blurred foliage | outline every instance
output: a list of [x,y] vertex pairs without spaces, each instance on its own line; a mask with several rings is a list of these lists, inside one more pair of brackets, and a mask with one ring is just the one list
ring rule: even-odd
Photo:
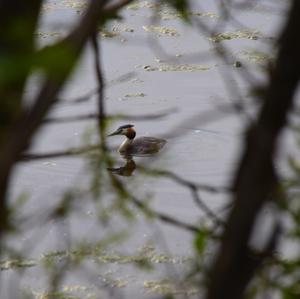
[[[131,254],[111,251],[110,246],[122,243],[130,234],[130,229],[135,225],[137,210],[148,220],[153,220],[159,216],[151,207],[151,196],[146,195],[137,202],[132,190],[128,188],[121,178],[107,170],[115,161],[109,152],[99,150],[86,154],[86,166],[89,175],[63,192],[45,213],[39,211],[40,215],[26,214],[23,210],[31,196],[22,193],[9,208],[10,218],[14,220],[14,232],[22,234],[25,229],[46,226],[53,221],[58,223],[63,222],[69,224],[74,216],[87,217],[94,217],[99,225],[99,239],[88,240],[88,236],[79,240],[80,235],[69,241],[67,250],[53,251],[42,254],[40,258],[29,259],[26,251],[15,252],[12,246],[6,246],[0,265],[1,272],[12,269],[22,270],[40,265],[48,276],[49,292],[38,292],[35,298],[78,298],[67,290],[63,290],[61,283],[66,273],[82,266],[86,261],[93,260],[97,267],[97,271],[101,272],[103,264],[132,264],[148,271],[154,269],[156,264],[189,264],[188,271],[173,281],[168,278],[145,281],[144,288],[150,293],[165,295],[167,299],[179,294],[189,295],[194,294],[207,285],[207,256],[218,243],[214,227],[205,228],[200,222],[196,223],[199,229],[193,236],[194,258],[173,256],[167,252],[158,251],[154,246],[145,246]],[[11,25],[1,31],[13,39],[13,43],[18,42],[15,50],[0,48],[0,94],[1,98],[0,121],[0,143],[4,140],[3,136],[7,136],[7,126],[12,124],[22,107],[24,87],[33,72],[42,71],[44,77],[57,81],[71,70],[77,59],[76,53],[67,42],[50,45],[37,49],[34,39],[35,22],[26,23],[17,18],[11,18]],[[279,293],[282,298],[300,298],[300,253],[286,259],[278,254],[271,257],[259,272],[248,292],[248,298],[253,298],[266,291]],[[286,232],[281,242],[291,242],[300,248],[300,160],[298,155],[291,155],[288,160],[290,173],[282,182],[282,193],[286,196],[286,200],[280,200],[278,204],[286,221]],[[152,3],[151,8],[163,5],[171,6],[187,23],[195,13],[190,11],[189,0],[165,0]],[[211,37],[211,41],[219,43],[225,40],[244,38],[251,40],[261,38],[261,34],[256,31],[239,30],[230,32],[219,33]],[[156,69],[146,65],[144,70],[177,71],[209,70],[209,67],[198,65],[169,65],[165,64]],[[143,175],[155,178],[167,177],[168,173],[161,169],[155,170],[143,165],[140,170]],[[144,28],[149,30],[176,37],[177,33],[173,28],[152,25]],[[106,16],[99,25],[102,34],[110,36],[104,29],[108,21],[120,19],[120,11]],[[92,140],[97,138],[94,130],[84,136],[84,144],[92,144]],[[127,285],[123,280],[115,281],[106,275],[107,284],[121,286]],[[300,127],[295,126],[294,131],[299,149],[300,149]],[[256,53],[251,59],[262,60],[266,58]],[[135,9],[141,2],[131,3],[131,9]],[[110,124],[110,120],[106,120],[105,127]],[[115,223],[116,218],[122,220]],[[108,196],[108,200],[103,199]]]
[[185,21],[188,21],[189,13],[189,1],[187,0],[166,0],[164,1],[172,7],[176,9],[182,16]]

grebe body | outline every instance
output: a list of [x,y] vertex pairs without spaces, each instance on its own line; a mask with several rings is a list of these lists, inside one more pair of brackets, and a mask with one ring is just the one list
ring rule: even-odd
[[150,155],[159,152],[163,147],[167,141],[164,139],[153,137],[143,137],[135,138],[136,134],[134,129],[134,125],[129,124],[121,126],[114,132],[107,136],[122,135],[126,136],[126,138],[120,146],[118,150],[122,155]]

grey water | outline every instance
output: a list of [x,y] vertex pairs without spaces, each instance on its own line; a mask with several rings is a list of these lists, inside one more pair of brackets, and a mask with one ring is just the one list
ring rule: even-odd
[[[132,115],[132,119],[113,121],[109,127],[110,132],[124,123],[134,123],[139,136],[162,136],[169,139],[165,149],[155,157],[135,158],[135,163],[172,172],[189,181],[214,186],[226,186],[230,185],[240,155],[243,133],[248,121],[244,114],[235,112],[232,103],[241,99],[244,105],[249,107],[250,113],[256,113],[249,95],[251,84],[265,81],[263,62],[255,58],[255,53],[261,51],[273,56],[273,43],[277,37],[285,8],[283,1],[264,1],[246,9],[233,11],[237,20],[221,27],[221,10],[215,2],[200,3],[192,0],[192,11],[210,13],[203,16],[193,16],[194,24],[188,24],[171,14],[164,14],[159,25],[176,30],[174,35],[161,32],[148,32],[145,28],[152,25],[154,9],[145,1],[138,1],[139,6],[122,9],[122,20],[113,21],[106,26],[116,35],[101,38],[101,56],[106,84],[105,105],[107,114],[120,114]],[[88,198],[80,198],[77,210],[68,221],[46,221],[49,211],[60,199],[65,190],[89,184],[89,173],[85,157],[67,157],[41,160],[19,164],[15,169],[11,187],[11,201],[24,192],[29,197],[22,208],[22,214],[25,218],[32,217],[33,226],[25,227],[21,237],[10,239],[12,246],[22,251],[25,257],[39,260],[45,253],[60,250],[69,250],[78,242],[93,242],[113,233],[125,229],[128,233],[126,240],[109,246],[109,252],[122,252],[126,254],[133,254],[146,245],[175,258],[185,258],[193,255],[193,234],[187,231],[159,221],[151,221],[144,217],[142,212],[132,207],[136,219],[131,222],[111,214],[108,224],[99,223],[94,203]],[[148,292],[151,280],[159,280],[169,276],[176,277],[188,270],[188,263],[172,263],[159,265],[151,272],[140,270],[131,264],[109,263],[101,266],[86,264],[92,269],[90,274],[85,276],[77,269],[66,274],[63,281],[64,286],[83,286],[75,290],[84,298],[88,298],[87,294],[98,294],[91,298],[115,297],[126,298],[155,297],[161,293]],[[197,207],[188,189],[167,178],[144,176],[136,169],[131,176],[119,178],[137,198],[149,198],[152,208],[187,223],[204,225],[211,223],[204,212]],[[71,100],[84,95],[96,88],[93,54],[88,44],[69,82],[60,95],[65,101],[56,105],[51,112],[51,116],[60,117],[74,116],[95,112],[97,108],[96,96],[87,101],[75,105]],[[84,136],[97,139],[94,120],[65,123],[44,124],[36,136],[30,152],[41,153],[75,147],[83,144]],[[83,2],[63,1],[47,1],[41,17],[37,42],[39,47],[54,42],[66,34],[81,16]],[[42,265],[24,270],[24,275],[17,278],[13,270],[1,272],[2,294],[12,293],[11,283],[18,279],[23,288],[31,290],[37,299],[44,290],[48,278]],[[247,29],[257,34],[258,38],[250,39],[243,36],[222,41],[230,53],[228,64],[218,58],[213,50],[214,44],[197,27],[198,20],[223,32]],[[228,203],[229,196],[223,193],[200,192],[201,198],[211,209],[217,211]],[[37,76],[31,78],[27,88],[28,101],[33,97],[41,79]],[[172,111],[163,118],[148,120],[135,120],[134,116],[160,113],[166,111]],[[123,137],[114,137],[106,141],[113,147],[121,143]],[[243,77],[244,67],[252,73],[252,82]],[[115,150],[116,167],[122,166],[124,162]],[[111,192],[107,189],[103,201],[114,200]],[[107,276],[113,281],[125,282],[121,288],[109,282]],[[129,73],[129,78],[122,83],[115,80]],[[48,224],[35,225],[40,218]],[[233,66],[236,61],[243,63],[241,68]],[[103,286],[104,292],[99,294],[98,286]],[[239,94],[230,90],[229,83]],[[179,65],[191,68],[177,69]],[[196,69],[203,65],[207,70]]]

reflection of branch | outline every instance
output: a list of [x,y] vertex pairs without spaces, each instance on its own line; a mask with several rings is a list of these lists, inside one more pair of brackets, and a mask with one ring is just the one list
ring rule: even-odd
[[98,93],[98,88],[94,89],[84,95],[74,98],[70,100],[59,99],[55,102],[57,102],[61,104],[76,104],[88,101],[92,97]]
[[[201,184],[192,182],[185,179],[170,171],[162,170],[154,170],[154,173],[160,175],[167,177],[175,181],[180,184],[197,190],[198,189],[209,192],[214,193],[232,192],[231,188],[227,187],[218,187],[212,186],[205,184]],[[153,172],[153,170],[145,170],[148,171]]]
[[131,201],[134,205],[140,209],[147,215],[158,219],[162,221],[173,225],[184,229],[193,232],[198,232],[200,228],[197,227],[193,225],[183,222],[168,215],[154,210],[152,209],[146,204],[139,200],[135,197],[129,192],[126,189],[124,185],[117,177],[112,174],[111,173],[110,177],[112,185],[116,190],[118,190],[123,197]]
[[[188,123],[190,127],[192,127],[198,125],[205,125],[209,123],[213,123],[215,121],[219,121],[228,117],[232,115],[232,112],[235,112],[234,108],[230,106],[227,104],[223,104],[221,105],[216,106],[212,109],[209,109],[197,114],[192,116],[188,118]],[[186,130],[187,119],[183,119],[185,120],[179,122],[168,132],[162,135],[166,138],[172,138],[178,136],[183,136],[183,134]]]
[[225,223],[208,207],[200,197],[198,193],[198,189],[203,189],[210,192],[224,192],[225,188],[220,189],[215,187],[208,186],[195,184],[182,178],[175,174],[170,172],[165,172],[165,175],[178,183],[187,187],[191,191],[194,201],[200,208],[200,209],[204,211],[208,217],[212,219],[217,225],[224,225]]
[[225,224],[204,202],[200,197],[198,193],[199,188],[200,189],[204,191],[216,193],[230,192],[229,188],[208,186],[208,185],[194,183],[185,179],[170,171],[162,170],[151,170],[139,167],[144,171],[150,173],[154,173],[161,176],[166,177],[171,179],[177,183],[188,188],[190,190],[195,203],[199,206],[202,211],[204,211],[207,216],[211,219],[218,225],[223,225]]
[[[139,115],[116,114],[110,115],[106,115],[106,119],[116,120],[120,119],[125,120],[137,120],[142,121],[153,120],[163,118],[167,116],[176,111],[175,109],[169,109],[167,110],[158,112],[158,113]],[[95,113],[88,113],[90,114],[61,117],[50,117],[45,119],[43,123],[56,123],[54,124],[61,123],[74,122],[81,121],[96,120],[99,118],[99,114]]]
[[[92,90],[84,95],[75,98],[69,99],[59,99],[55,101],[58,102],[58,103],[66,105],[79,104],[87,101],[91,99],[91,97],[92,97],[98,93],[98,89],[96,88]],[[133,72],[128,72],[108,82],[105,82],[105,86],[108,87],[121,83],[126,82],[134,76],[136,74]]]
[[95,144],[97,145],[91,145],[79,148],[73,148],[65,150],[59,151],[54,151],[49,153],[37,154],[33,154],[31,153],[27,154],[23,154],[20,158],[21,161],[29,161],[36,160],[53,158],[64,157],[80,155],[95,150],[99,150],[100,147],[99,144]]
[[193,232],[199,232],[199,228],[193,225],[183,222],[168,215],[154,210],[152,209],[148,206],[134,197],[130,195],[130,200],[139,208],[145,212],[148,215],[158,219],[169,224],[171,224],[180,228]]

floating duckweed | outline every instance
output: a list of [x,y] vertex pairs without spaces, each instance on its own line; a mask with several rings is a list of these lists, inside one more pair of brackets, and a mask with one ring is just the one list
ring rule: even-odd
[[141,8],[151,8],[149,9],[160,7],[160,4],[155,2],[145,1],[135,1],[133,2],[128,5],[127,4],[127,9],[136,10],[140,9]]
[[80,285],[65,285],[67,286],[63,286],[61,291],[51,292],[33,292],[33,296],[34,295],[36,299],[95,299],[97,298],[95,294],[95,293],[92,292],[91,288],[86,286]]
[[35,298],[38,299],[81,299],[82,297],[72,295],[65,292],[59,291],[55,291],[57,292],[43,292],[45,293],[39,292],[34,292]]
[[104,28],[101,28],[100,32],[99,30],[99,35],[100,33],[101,37],[106,38],[112,38],[120,35],[120,32],[118,31],[114,28],[113,30],[109,30]]
[[7,270],[15,268],[24,268],[36,266],[36,262],[33,260],[19,260],[15,259],[13,260],[9,260],[0,262],[0,270]]
[[[133,33],[134,31],[134,29],[127,26],[121,26],[119,23],[111,28],[100,28],[99,30],[99,34],[104,38],[113,38],[119,36],[120,36],[121,32],[126,32]],[[122,41],[126,41],[124,38],[120,40]]]
[[227,32],[216,34],[210,37],[209,40],[216,43],[226,40],[237,39],[246,39],[257,40],[257,39],[262,37],[262,34],[257,30],[243,29],[245,30],[239,30],[235,31]]
[[[170,20],[178,18],[183,18],[184,16],[184,15],[178,12],[168,11],[160,11],[160,15],[163,21],[164,20]],[[189,11],[191,12],[187,12],[187,16],[192,17],[204,17],[213,18],[217,18],[219,17],[216,13],[208,12],[195,12]]]
[[146,258],[138,255],[112,255],[114,254],[108,255],[103,254],[98,257],[98,260],[104,263],[114,263],[121,264],[134,263],[138,263],[145,262],[146,260]]
[[42,11],[49,11],[53,9],[55,7],[51,4],[43,4],[41,8]]
[[144,97],[147,95],[144,93],[134,93],[130,94],[126,94],[125,96],[126,98],[139,97]]
[[115,279],[114,281],[113,279],[113,284],[111,284],[115,287],[121,288],[126,286],[128,285],[128,281],[127,281],[123,279]]
[[87,2],[85,1],[79,1],[69,0],[65,0],[61,3],[66,7],[77,9],[82,9],[86,7],[87,6]]
[[62,33],[58,32],[46,32],[38,31],[35,35],[43,38],[56,37],[58,37],[62,35]]
[[150,25],[146,26],[141,27],[147,32],[151,32],[153,33],[166,35],[171,36],[179,36],[178,32],[173,28],[165,27],[166,26],[153,25]]
[[97,257],[101,262],[108,263],[117,263],[121,264],[132,263],[136,263],[140,264],[147,263],[168,263],[177,264],[188,261],[188,258],[180,257],[182,258],[166,255],[167,254],[157,252],[154,247],[150,246],[144,246],[139,249],[137,253],[133,255],[108,254],[101,254]]
[[122,288],[128,285],[129,282],[126,280],[122,279],[118,279],[112,278],[110,274],[108,275],[104,275],[102,279],[103,282],[105,282],[105,284],[110,286],[111,287],[115,287]]
[[143,66],[142,68],[146,71],[159,71],[163,72],[174,71],[193,72],[198,71],[205,71],[211,69],[211,66],[201,65],[181,64],[162,64],[157,67],[148,65]]
[[136,10],[138,10],[140,7],[141,9],[140,2],[135,1],[137,2],[133,2],[128,5],[127,4],[127,9]]
[[90,290],[90,288],[86,286],[80,285],[65,285],[67,286],[63,286],[63,291],[66,292],[85,292],[89,290]]
[[179,65],[175,64],[175,65],[168,64],[164,64],[160,66],[159,66],[158,70],[163,72],[170,71],[189,71],[187,72],[202,71],[208,70],[212,67],[209,66],[199,65]]
[[174,294],[175,290],[175,289],[167,279],[162,279],[164,280],[148,280],[144,281],[144,286],[148,291],[149,292],[155,293],[163,295],[172,294]]
[[55,251],[47,253],[41,255],[40,259],[20,260],[14,259],[0,262],[0,270],[7,270],[13,268],[31,267],[36,266],[41,263],[46,267],[50,267],[54,264],[66,259],[70,259],[74,261],[79,261],[84,258],[96,260],[102,263],[107,263],[128,264],[133,263],[144,266],[148,266],[152,263],[160,263],[177,264],[181,264],[190,260],[189,257],[172,256],[161,252],[157,252],[154,247],[150,246],[143,246],[135,253],[131,255],[125,255],[117,253],[107,253],[102,251],[97,248],[85,248],[77,250],[69,251]]
[[197,293],[199,291],[194,287],[182,285],[175,285],[171,283],[168,279],[163,279],[161,280],[148,280],[144,281],[144,286],[147,290],[150,293],[154,293],[162,295],[172,295],[181,294],[192,295]]
[[56,162],[50,161],[46,161],[42,163],[43,165],[48,166],[55,166],[58,164]]
[[126,27],[122,30],[125,32],[128,32],[133,33],[134,31],[134,29],[132,28]]
[[135,84],[139,83],[143,83],[144,81],[138,78],[133,78],[130,82]]
[[239,55],[248,60],[252,62],[263,62],[269,60],[270,60],[270,56],[265,53],[258,51],[243,51],[239,53]]
[[193,16],[208,17],[213,18],[217,18],[219,17],[216,13],[210,12],[189,12],[188,14]]
[[159,69],[157,67],[153,67],[149,65],[145,65],[144,67],[143,65],[143,69],[147,71],[156,71]]

